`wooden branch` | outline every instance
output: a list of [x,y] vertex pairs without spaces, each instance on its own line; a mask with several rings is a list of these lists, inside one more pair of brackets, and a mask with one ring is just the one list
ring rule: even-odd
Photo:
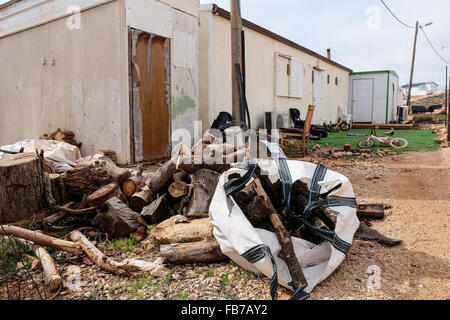
[[30,247],[36,256],[40,260],[42,267],[46,285],[50,291],[55,291],[60,288],[63,284],[62,278],[57,270],[56,266],[53,259],[47,251],[42,247],[30,241],[19,239],[22,242]]
[[362,222],[359,228],[354,235],[356,239],[358,239],[368,241],[377,242],[377,243],[391,247],[401,245],[403,241],[399,240],[392,239],[383,235],[376,230],[372,228],[364,222]]
[[50,207],[55,211],[59,211],[64,212],[68,214],[77,215],[82,215],[87,214],[96,213],[98,209],[97,207],[91,207],[83,209],[72,209],[61,206],[54,205]]
[[263,187],[259,178],[255,177],[254,181],[256,193],[259,196],[263,198],[267,209],[267,213],[274,228],[281,247],[282,256],[288,267],[292,280],[293,281],[289,284],[296,289],[301,288],[303,289],[307,287],[307,282],[300,265],[296,257],[290,234],[283,224],[281,218],[273,206]]
[[192,263],[209,263],[222,261],[228,259],[223,254],[220,248],[219,243],[215,240],[206,240],[208,241],[194,242],[190,243],[176,244],[162,245],[160,248],[160,253],[162,257],[166,258],[167,261],[173,263],[187,264]]
[[14,226],[8,225],[0,225],[0,235],[12,236],[34,242],[35,244],[47,247],[53,248],[71,253],[79,253],[81,250],[80,246],[76,243],[59,239],[37,232]]
[[[47,228],[52,226],[61,219],[67,215],[67,212],[59,211],[47,217],[42,220],[43,225]],[[66,208],[70,208],[74,203],[75,202],[69,202],[62,207]]]
[[100,268],[115,274],[122,275],[131,275],[135,272],[147,271],[141,266],[148,264],[147,262],[138,260],[117,262],[109,258],[90,242],[83,234],[78,231],[72,231],[68,236],[68,238],[79,245],[82,249]]

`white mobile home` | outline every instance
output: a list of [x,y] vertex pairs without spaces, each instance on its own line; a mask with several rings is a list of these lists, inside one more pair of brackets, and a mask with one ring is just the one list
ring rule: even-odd
[[350,74],[350,89],[349,94],[350,106],[349,113],[352,113],[354,122],[363,123],[377,123],[382,124],[397,120],[397,107],[402,105],[401,99],[402,97],[399,85],[399,76],[395,71],[389,70],[383,71],[354,72]]
[[[265,126],[265,112],[286,113],[291,108],[297,108],[301,111],[301,115],[304,120],[309,105],[316,104],[316,110],[313,122],[317,124],[337,120],[339,105],[348,106],[348,89],[350,69],[332,60],[244,19],[243,28],[245,32],[246,70],[246,92],[252,124],[253,128]],[[208,129],[221,111],[231,112],[232,104],[231,99],[232,93],[231,74],[230,13],[214,4],[201,5],[200,20],[200,118],[203,124],[203,129]]]
[[[437,92],[439,87],[438,83],[432,82],[423,82],[421,83],[416,83],[412,85],[411,90],[411,96],[421,96],[433,94]],[[409,89],[409,84],[407,84],[402,86],[403,90],[403,94],[407,97]]]
[[117,152],[120,163],[162,159],[170,155],[172,131],[181,128],[193,131],[193,121],[198,119],[198,41],[199,5],[198,0],[14,0],[0,6],[0,111],[0,147],[26,138],[36,138],[59,128],[73,131],[82,143],[82,154],[92,154],[102,148],[108,148]]

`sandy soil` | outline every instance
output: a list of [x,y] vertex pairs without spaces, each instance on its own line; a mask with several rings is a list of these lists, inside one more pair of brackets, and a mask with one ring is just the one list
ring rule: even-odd
[[[392,206],[385,220],[373,223],[374,228],[389,237],[402,240],[404,244],[395,248],[388,248],[375,244],[356,240],[348,257],[336,272],[327,280],[316,288],[312,295],[314,299],[450,299],[450,149],[444,149],[437,152],[409,153],[375,162],[364,162],[350,167],[347,162],[329,163],[330,168],[347,175],[353,184],[359,203],[384,203]],[[368,270],[371,266],[379,266],[381,281],[379,290],[367,290],[367,284],[371,279]]]
[[[389,248],[370,242],[355,240],[348,256],[339,268],[313,291],[310,299],[450,299],[450,148],[436,152],[410,153],[370,161],[331,160],[324,162],[330,169],[347,175],[353,184],[359,203],[382,203],[392,206],[387,212],[385,220],[373,222],[373,227],[387,236],[404,242],[401,246]],[[160,278],[144,275],[136,279],[123,278],[106,273],[97,267],[84,265],[81,257],[72,257],[60,252],[54,252],[54,257],[62,274],[72,265],[81,266],[82,291],[74,292],[64,289],[53,299],[266,299],[270,298],[267,278],[249,273],[230,262],[208,265],[167,266],[165,273]],[[156,247],[151,250],[139,245],[133,252],[124,253],[111,251],[106,253],[117,259],[129,258],[154,259],[157,253]],[[40,299],[32,281],[23,276],[21,299],[27,298]],[[43,280],[41,271],[34,271],[34,281],[42,288]],[[8,299],[7,286],[3,283],[0,287],[0,299]],[[287,299],[291,295],[286,289],[280,289],[280,299]],[[8,287],[10,291],[19,283],[11,280]],[[49,298],[51,294],[43,296]]]

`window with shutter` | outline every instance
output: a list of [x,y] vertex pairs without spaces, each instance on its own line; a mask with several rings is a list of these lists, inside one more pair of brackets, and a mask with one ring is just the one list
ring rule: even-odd
[[303,98],[303,91],[304,71],[304,67],[302,63],[291,58],[290,63],[290,71],[291,73],[289,79],[289,96],[297,98]]

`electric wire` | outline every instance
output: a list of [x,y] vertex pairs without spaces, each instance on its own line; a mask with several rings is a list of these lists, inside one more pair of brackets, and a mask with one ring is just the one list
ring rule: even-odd
[[415,29],[415,27],[413,26],[411,26],[405,23],[399,19],[387,5],[383,0],[380,0],[382,3],[395,19],[397,20],[403,25],[408,28]]

